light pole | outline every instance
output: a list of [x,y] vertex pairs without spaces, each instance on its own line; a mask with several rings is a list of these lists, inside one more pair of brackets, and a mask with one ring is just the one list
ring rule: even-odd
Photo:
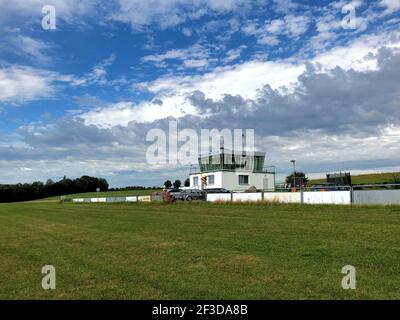
[[292,160],[290,161],[293,165],[293,187],[296,188],[296,168],[295,166],[296,160]]

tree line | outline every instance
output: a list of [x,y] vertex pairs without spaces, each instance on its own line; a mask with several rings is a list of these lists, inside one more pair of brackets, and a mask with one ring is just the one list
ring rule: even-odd
[[50,197],[59,196],[78,193],[93,192],[98,188],[102,191],[108,191],[109,185],[106,179],[86,176],[72,180],[64,176],[64,178],[57,182],[50,179],[45,183],[38,181],[39,182],[9,185],[0,185],[0,202],[14,202],[27,201]]

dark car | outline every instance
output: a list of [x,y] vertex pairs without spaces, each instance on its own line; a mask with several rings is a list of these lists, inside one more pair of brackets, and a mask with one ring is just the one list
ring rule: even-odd
[[184,200],[188,201],[197,200],[206,200],[206,194],[204,191],[195,189],[190,189],[192,190],[186,190],[182,192]]
[[223,188],[209,188],[211,189],[207,189],[206,192],[209,194],[224,193],[232,193],[228,190]]

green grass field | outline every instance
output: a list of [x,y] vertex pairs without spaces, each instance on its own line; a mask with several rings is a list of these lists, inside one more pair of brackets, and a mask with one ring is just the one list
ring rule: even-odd
[[[391,173],[378,173],[368,174],[356,175],[352,176],[352,183],[355,184],[378,184],[391,182],[395,178],[399,179],[400,177],[400,172],[393,172]],[[310,185],[317,184],[326,183],[326,178],[324,179],[318,179],[310,180],[308,184]]]
[[[33,203],[0,204],[0,299],[252,299],[400,299],[400,207],[367,207],[236,204],[187,203],[167,204],[78,204]],[[47,264],[55,266],[57,274],[57,290],[44,291],[41,287],[41,268]],[[357,290],[345,290],[341,289],[342,267],[349,264],[357,268]]]

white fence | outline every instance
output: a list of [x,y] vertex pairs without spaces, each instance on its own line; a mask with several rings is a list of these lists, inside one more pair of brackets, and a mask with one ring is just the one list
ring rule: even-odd
[[233,193],[233,201],[261,201],[262,199],[262,193]]
[[394,190],[355,190],[353,193],[353,204],[361,204],[372,205],[376,204],[383,205],[400,205],[400,189]]
[[398,190],[376,190],[332,191],[316,191],[310,192],[306,191],[300,192],[270,192],[258,193],[208,194],[207,196],[207,200],[212,202],[220,200],[223,201],[262,201],[260,200],[283,203],[323,204],[346,205],[354,204],[377,205],[400,205],[400,189]]
[[218,194],[207,194],[207,201],[236,201],[261,201],[261,200],[274,202],[285,203],[325,204],[351,204],[351,191],[328,191],[326,192],[276,192],[254,193],[248,193]]
[[264,193],[264,200],[267,201],[283,203],[301,203],[301,193],[283,192],[273,192],[269,193]]
[[[400,205],[400,189],[392,190],[370,190],[336,191],[318,191],[310,192],[306,191],[300,192],[281,192],[247,193],[231,193],[207,194],[207,201],[213,202],[218,201],[267,201],[283,203],[325,204],[346,205],[354,204],[369,205]],[[128,196],[130,197],[85,198],[71,199],[75,203],[108,203],[131,202],[152,202],[152,196]]]
[[231,194],[229,193],[222,193],[220,194],[208,194],[207,197],[207,201],[215,202],[216,201],[231,201]]
[[75,203],[115,203],[132,202],[136,202],[138,201],[138,197],[134,196],[130,197],[115,197],[91,198],[82,198],[72,199],[72,202]]
[[351,191],[320,191],[316,192],[303,192],[303,203],[308,204],[334,204],[347,205],[351,204]]

